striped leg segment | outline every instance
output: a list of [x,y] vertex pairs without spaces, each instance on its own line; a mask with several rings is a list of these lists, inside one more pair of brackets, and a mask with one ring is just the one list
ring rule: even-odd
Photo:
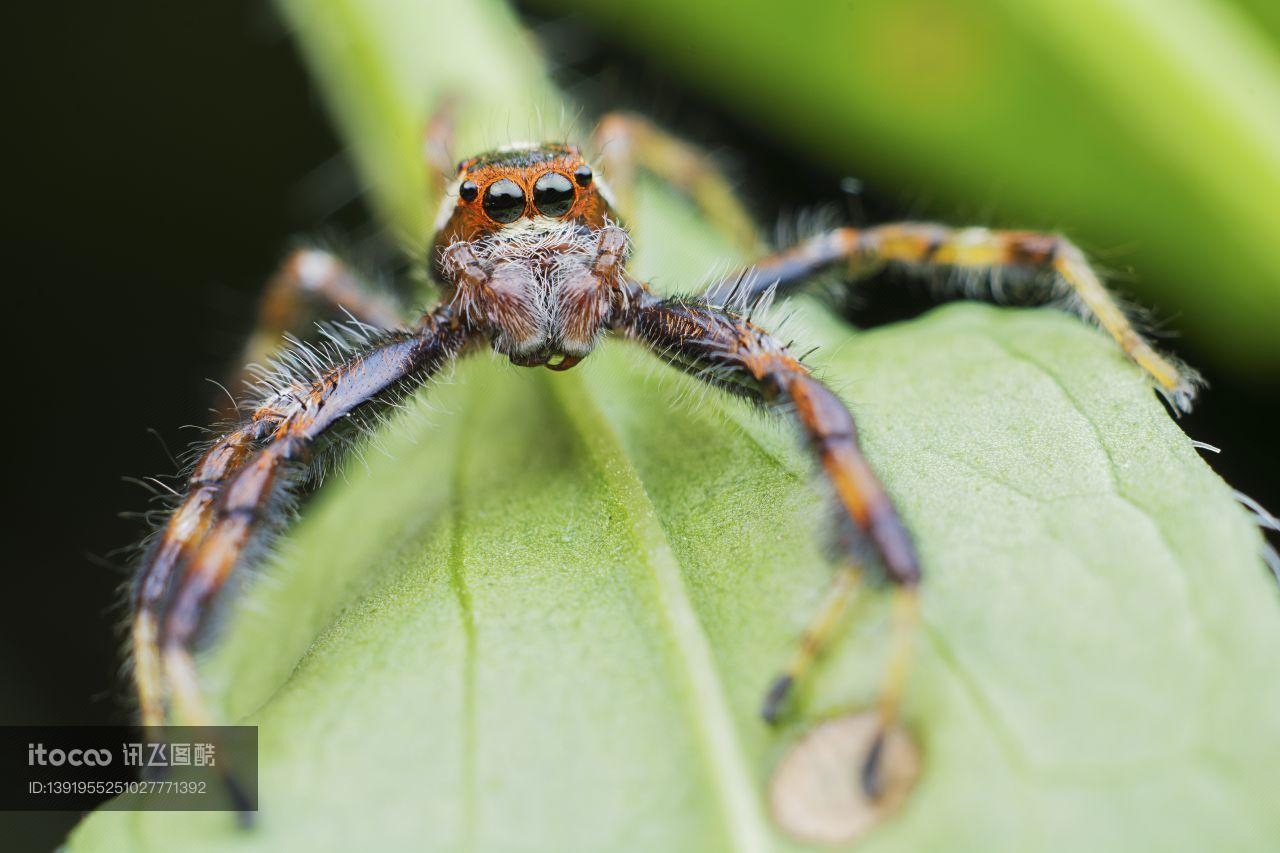
[[317,350],[301,351],[307,367],[282,380],[274,392],[235,428],[210,446],[194,466],[186,494],[144,558],[135,587],[133,632],[134,671],[143,724],[159,725],[168,720],[170,703],[179,721],[197,726],[215,721],[202,696],[192,657],[198,631],[216,596],[231,575],[261,555],[294,489],[314,471],[317,453],[328,450],[370,418],[377,418],[461,352],[469,337],[446,308],[426,317],[414,331],[387,333],[373,340],[364,340],[345,353],[331,352],[329,361]]
[[747,302],[776,285],[780,294],[796,291],[817,273],[845,265],[852,274],[867,274],[887,263],[899,263],[918,270],[951,269],[978,271],[994,276],[1004,271],[1046,275],[1051,283],[1045,302],[1065,298],[1072,309],[1107,332],[1131,360],[1140,366],[1177,411],[1189,411],[1200,381],[1196,373],[1158,352],[1138,331],[1077,246],[1061,236],[1022,231],[1004,231],[975,228],[955,229],[933,223],[889,223],[864,229],[841,228],[815,236],[790,249],[765,258],[751,269],[714,283],[704,294],[711,302],[722,303],[736,298]]
[[218,440],[196,463],[188,480],[188,492],[145,557],[136,579],[131,643],[133,653],[134,673],[142,724],[149,726],[164,724],[166,716],[167,693],[165,689],[159,642],[159,612],[167,597],[173,578],[208,532],[215,513],[220,484],[246,462],[254,447],[258,430],[255,420],[251,419]]
[[[631,308],[621,329],[665,360],[698,377],[777,410],[790,411],[835,492],[843,534],[851,524],[871,543],[885,576],[894,589],[894,637],[888,674],[879,700],[880,732],[862,770],[864,785],[873,797],[880,792],[880,756],[884,736],[896,723],[910,659],[910,647],[918,617],[915,601],[921,572],[913,544],[892,503],[859,448],[855,424],[845,405],[765,330],[703,300],[662,300],[636,287],[630,299]],[[842,564],[829,595],[809,626],[788,670],[774,682],[766,697],[763,714],[771,722],[784,705],[796,679],[806,672],[858,588],[860,556],[854,536],[839,536]]]
[[[301,248],[290,253],[269,281],[258,309],[258,319],[227,387],[238,395],[252,380],[251,365],[264,363],[285,344],[289,333],[304,338],[309,325],[319,319],[341,319],[348,315],[362,323],[377,329],[401,328],[405,321],[400,307],[394,298],[372,288],[336,255],[318,248]],[[233,418],[236,414],[228,400],[228,409],[220,413]]]

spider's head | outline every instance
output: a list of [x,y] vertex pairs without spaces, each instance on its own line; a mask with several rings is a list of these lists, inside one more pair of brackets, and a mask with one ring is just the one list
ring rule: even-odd
[[485,328],[495,349],[524,366],[546,365],[565,370],[587,355],[607,328],[620,296],[620,281],[631,246],[626,231],[617,224],[604,184],[574,146],[517,144],[464,160],[444,199],[436,227],[433,272],[463,316]]
[[436,224],[436,245],[443,246],[459,240],[473,241],[506,231],[551,230],[570,222],[595,227],[603,226],[606,216],[613,218],[607,190],[575,146],[562,144],[536,144],[520,143],[472,157],[459,163],[456,179],[446,192]]

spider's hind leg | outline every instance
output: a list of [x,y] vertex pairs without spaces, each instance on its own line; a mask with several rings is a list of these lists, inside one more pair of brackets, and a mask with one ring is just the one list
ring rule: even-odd
[[995,279],[1003,272],[1045,276],[1048,287],[1040,289],[1038,302],[1063,305],[1100,327],[1114,339],[1128,358],[1140,367],[1176,411],[1189,411],[1201,380],[1195,372],[1156,350],[1139,331],[1079,248],[1062,236],[1035,232],[994,230],[977,227],[959,229],[932,223],[900,222],[859,229],[845,226],[813,237],[792,248],[763,258],[750,269],[711,284],[704,296],[715,302],[730,293],[747,300],[775,286],[780,297],[800,291],[819,273],[844,266],[853,277],[868,275],[886,264],[899,264],[917,272],[963,272],[971,276],[950,275],[942,279],[965,298],[977,295],[964,286],[974,274],[985,276],[992,284],[993,295],[1000,295]]

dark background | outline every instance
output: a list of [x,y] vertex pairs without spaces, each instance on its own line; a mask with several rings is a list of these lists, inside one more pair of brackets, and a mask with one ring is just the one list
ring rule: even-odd
[[[205,378],[223,376],[247,328],[262,281],[300,234],[342,235],[368,261],[380,258],[338,144],[283,29],[262,5],[250,2],[101,4],[83,1],[27,7],[7,27],[8,187],[2,232],[7,299],[5,409],[8,500],[5,592],[0,598],[0,723],[122,723],[130,717],[127,686],[121,674],[120,592],[129,560],[125,549],[145,532],[141,522],[119,514],[146,508],[147,491],[122,479],[175,471],[161,440],[176,453],[197,436],[182,424],[203,424],[219,390]],[[762,222],[812,204],[830,204],[855,220],[907,214],[947,217],[953,212],[921,204],[928,187],[872,187],[855,196],[840,191],[842,176],[816,171],[758,131],[718,114],[714,104],[692,98],[642,58],[609,46],[571,20],[528,19],[563,66],[560,80],[590,113],[619,106],[638,108],[724,155]],[[1274,381],[1236,379],[1175,341],[1168,344],[1206,373],[1213,386],[1184,425],[1190,436],[1224,448],[1211,464],[1229,481],[1273,509],[1280,507],[1274,434],[1280,391]],[[73,815],[31,815],[7,841],[23,849],[49,848],[63,835]],[[919,311],[923,299],[871,296],[866,316],[881,322]]]

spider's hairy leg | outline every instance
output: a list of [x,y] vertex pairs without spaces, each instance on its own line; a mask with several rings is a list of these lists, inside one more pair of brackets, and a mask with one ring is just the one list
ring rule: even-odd
[[1194,372],[1160,353],[1141,335],[1079,248],[1061,235],[1024,231],[993,230],[979,227],[955,228],[933,223],[901,222],[860,229],[844,227],[811,238],[792,248],[762,259],[751,269],[716,282],[705,293],[712,302],[734,298],[748,302],[776,285],[780,296],[798,290],[817,273],[844,265],[855,275],[871,273],[886,263],[897,263],[919,271],[956,270],[979,272],[993,279],[1004,271],[1047,275],[1052,286],[1041,292],[1039,302],[1062,300],[1085,319],[1096,323],[1117,342],[1126,355],[1143,369],[1176,410],[1189,411],[1201,379]]
[[882,793],[881,756],[885,736],[896,725],[919,616],[917,597],[921,573],[913,543],[887,493],[860,450],[854,420],[845,405],[777,340],[764,330],[718,306],[696,299],[661,300],[635,284],[629,300],[631,307],[618,329],[647,345],[658,356],[698,378],[777,410],[790,411],[834,490],[837,503],[841,567],[831,594],[814,620],[793,664],[797,669],[780,677],[769,690],[764,709],[765,717],[775,717],[795,682],[828,637],[856,587],[857,567],[861,565],[859,538],[869,539],[885,578],[893,587],[893,637],[889,663],[878,701],[880,728],[861,769],[863,786],[872,798]]
[[233,430],[212,444],[195,465],[186,494],[142,562],[135,587],[133,636],[135,675],[144,725],[165,723],[169,700],[181,722],[199,726],[214,721],[200,692],[193,656],[195,640],[208,610],[233,571],[253,562],[263,551],[292,488],[314,472],[317,455],[351,432],[341,427],[381,415],[459,354],[470,337],[467,330],[446,307],[425,316],[413,330],[387,333],[330,364],[315,363],[313,372],[281,385]]
[[[233,394],[240,394],[252,380],[250,365],[266,363],[272,354],[279,350],[290,333],[304,338],[309,325],[320,318],[339,318],[348,315],[361,323],[377,329],[395,329],[405,322],[401,308],[394,298],[373,288],[337,256],[323,249],[310,247],[296,249],[289,254],[269,280],[259,304],[256,320],[228,386]],[[227,417],[235,416],[234,407],[229,405],[221,414]]]
[[634,212],[634,193],[638,170],[643,169],[687,196],[716,228],[751,254],[760,254],[765,248],[754,223],[723,172],[706,153],[662,129],[644,117],[633,113],[613,112],[602,117],[593,134],[592,146],[610,186],[617,196],[618,208],[627,220]]
[[134,616],[131,631],[134,676],[142,725],[147,726],[163,725],[166,717],[166,692],[159,646],[159,611],[167,595],[170,583],[177,569],[187,561],[195,547],[206,535],[213,517],[220,484],[242,465],[254,449],[258,427],[255,419],[251,419],[218,440],[197,462],[188,479],[186,496],[170,517],[162,533],[147,553],[137,574],[133,598]]

